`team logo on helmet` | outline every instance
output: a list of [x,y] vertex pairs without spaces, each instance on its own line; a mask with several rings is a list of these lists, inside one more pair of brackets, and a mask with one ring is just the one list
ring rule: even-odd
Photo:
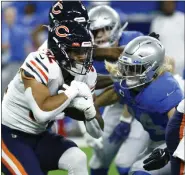
[[[69,29],[65,26],[63,25],[56,28],[56,35],[60,37],[67,37],[68,35],[69,34],[65,34],[70,32],[69,31]],[[58,30],[62,29],[66,30],[64,31],[67,33],[60,33],[60,31]]]
[[[58,2],[54,5],[52,9],[52,13],[56,15],[61,13],[61,11],[63,8],[63,4],[62,6],[61,1]],[[60,7],[58,8],[61,9],[61,10],[56,10],[56,7]]]

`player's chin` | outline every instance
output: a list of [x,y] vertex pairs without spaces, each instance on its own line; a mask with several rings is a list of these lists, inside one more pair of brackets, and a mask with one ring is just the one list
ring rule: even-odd
[[65,112],[65,116],[67,116],[76,120],[81,121],[85,121],[85,117],[84,112],[77,109],[73,107],[68,107],[62,112]]

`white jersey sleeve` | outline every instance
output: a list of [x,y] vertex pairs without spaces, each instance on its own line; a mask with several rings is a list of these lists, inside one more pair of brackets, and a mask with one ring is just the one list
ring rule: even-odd
[[58,73],[60,70],[60,69],[57,63],[46,55],[45,51],[38,51],[30,53],[26,59],[21,67],[23,69],[33,76],[39,82],[45,85],[47,85],[48,84],[50,80],[57,78]]
[[94,94],[94,92],[97,80],[97,74],[96,69],[92,66],[89,72],[85,75],[76,75],[75,78],[76,81],[80,81],[86,83],[91,90],[91,93]]
[[97,81],[97,74],[96,69],[92,66],[90,70],[86,76],[85,79],[86,84],[88,85],[91,90],[91,93],[94,94],[95,88]]
[[[7,126],[14,129],[20,130],[24,132],[36,134],[40,133],[46,130],[48,125],[49,121],[45,123],[39,123],[36,121],[34,116],[25,98],[25,90],[20,71],[15,75],[15,76],[8,86],[8,88],[7,92],[4,96],[2,103],[2,123]],[[57,63],[53,60],[49,60],[47,56],[38,50],[37,52],[34,52],[30,53],[26,59],[21,67],[23,69],[28,72],[33,76],[34,76],[37,81],[44,84],[48,87],[49,90],[51,95],[56,95],[59,88],[64,82],[62,73],[60,68]]]

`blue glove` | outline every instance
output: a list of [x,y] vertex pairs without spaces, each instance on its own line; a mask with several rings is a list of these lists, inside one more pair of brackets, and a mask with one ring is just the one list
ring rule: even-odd
[[121,141],[125,141],[127,139],[130,132],[131,127],[131,123],[126,123],[128,122],[121,121],[115,128],[112,134],[110,135],[109,140],[110,143],[114,142],[115,143],[119,143]]

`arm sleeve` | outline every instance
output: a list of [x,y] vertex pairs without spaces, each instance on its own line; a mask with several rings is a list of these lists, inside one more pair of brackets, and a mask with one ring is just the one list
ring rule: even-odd
[[47,55],[39,53],[40,52],[33,52],[31,53],[30,53],[21,67],[24,70],[34,77],[37,81],[45,85],[47,85],[49,81],[49,69],[50,63],[48,58]]

